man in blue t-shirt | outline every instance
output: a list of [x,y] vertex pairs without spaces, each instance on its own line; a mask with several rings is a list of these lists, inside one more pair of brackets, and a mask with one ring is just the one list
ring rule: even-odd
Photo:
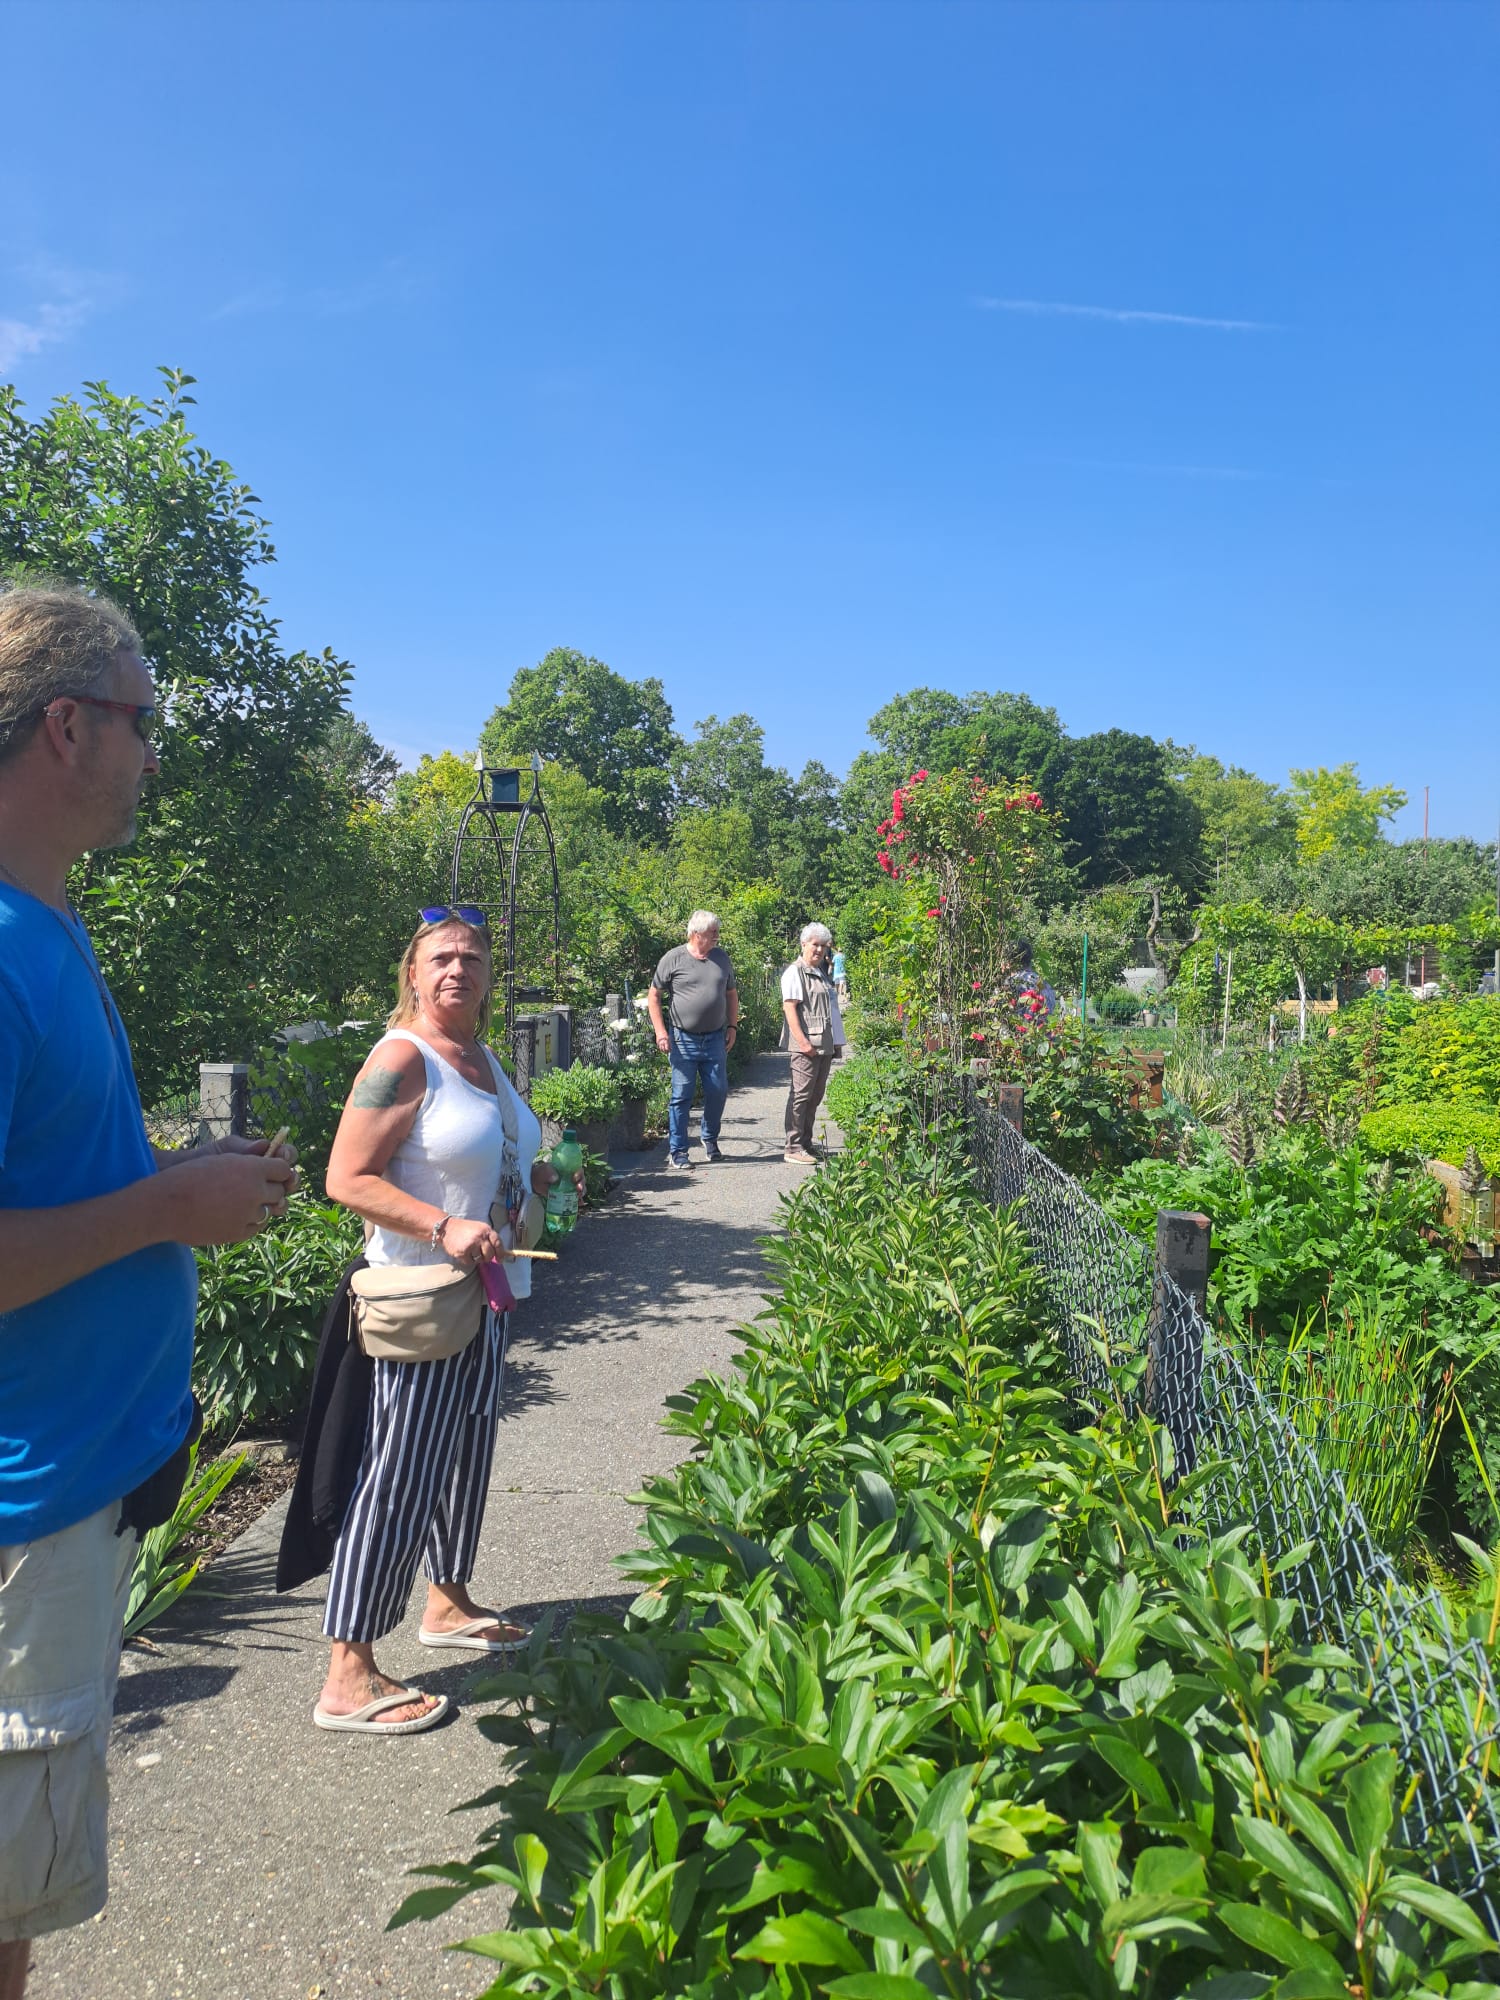
[[63,587],[0,589],[0,2000],[21,1995],[33,1937],[92,1917],[105,1902],[105,1756],[129,1581],[139,1528],[170,1513],[195,1412],[189,1385],[196,1297],[193,1245],[242,1241],[282,1211],[296,1181],[290,1156],[267,1157],[267,1141],[221,1140],[180,1155],[156,1154],[147,1139],[123,1025],[65,889],[69,869],[84,853],[129,842],[144,781],[156,772],[154,691],[135,630],[112,604]]

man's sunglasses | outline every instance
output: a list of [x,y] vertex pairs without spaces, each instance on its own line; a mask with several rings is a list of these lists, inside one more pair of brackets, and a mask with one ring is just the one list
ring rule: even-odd
[[[134,729],[143,742],[152,743],[155,736],[158,711],[154,705],[130,704],[79,694],[55,697],[56,698],[128,715],[132,718]],[[51,716],[57,711],[50,707],[41,713]]]
[[434,906],[422,908],[419,913],[423,923],[432,924],[457,919],[475,927],[488,928],[488,919],[484,911],[473,905],[458,905],[454,906]]

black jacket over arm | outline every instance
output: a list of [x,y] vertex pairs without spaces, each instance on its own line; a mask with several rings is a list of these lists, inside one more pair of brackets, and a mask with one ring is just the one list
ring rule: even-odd
[[327,1311],[321,1333],[301,1454],[280,1544],[275,1584],[278,1593],[292,1590],[328,1569],[356,1483],[366,1432],[374,1366],[352,1336],[350,1279],[367,1264],[363,1255],[348,1265]]

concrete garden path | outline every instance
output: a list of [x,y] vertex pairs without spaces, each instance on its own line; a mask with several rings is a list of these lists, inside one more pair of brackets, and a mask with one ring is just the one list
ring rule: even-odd
[[[497,1968],[440,1946],[500,1924],[502,1898],[473,1896],[444,1920],[386,1933],[385,1922],[412,1886],[410,1867],[468,1856],[482,1820],[452,1810],[496,1782],[499,1753],[479,1735],[473,1710],[423,1736],[381,1740],[318,1733],[309,1717],[324,1675],[320,1584],[281,1599],[271,1589],[284,1501],[259,1520],[151,1634],[161,1651],[127,1653],[111,1750],[111,1901],[98,1921],[38,1942],[28,1994],[58,2000],[357,2000],[371,1994],[421,2000],[481,1993]],[[781,1162],[785,1056],[761,1055],[728,1104],[724,1164],[674,1175],[660,1150],[621,1161],[631,1168],[607,1207],[588,1220],[517,1322],[475,1595],[532,1621],[545,1610],[628,1603],[611,1560],[634,1542],[636,1513],[627,1497],[681,1454],[658,1426],[663,1399],[706,1370],[724,1370],[736,1344],[733,1330],[757,1312],[764,1273],[756,1241],[775,1221],[778,1195],[805,1172]],[[475,1657],[437,1655],[415,1641],[420,1578],[407,1624],[379,1649],[382,1666],[415,1686],[461,1698]]]

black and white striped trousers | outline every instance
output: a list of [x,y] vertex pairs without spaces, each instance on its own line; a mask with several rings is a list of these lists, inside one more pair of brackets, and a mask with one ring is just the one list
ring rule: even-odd
[[416,1363],[376,1360],[364,1449],[358,1479],[334,1553],[324,1625],[325,1635],[341,1641],[371,1643],[390,1632],[403,1618],[423,1551],[428,1578],[437,1582],[468,1581],[473,1572],[493,1456],[510,1319],[486,1312],[484,1327],[465,1350],[443,1360]]

